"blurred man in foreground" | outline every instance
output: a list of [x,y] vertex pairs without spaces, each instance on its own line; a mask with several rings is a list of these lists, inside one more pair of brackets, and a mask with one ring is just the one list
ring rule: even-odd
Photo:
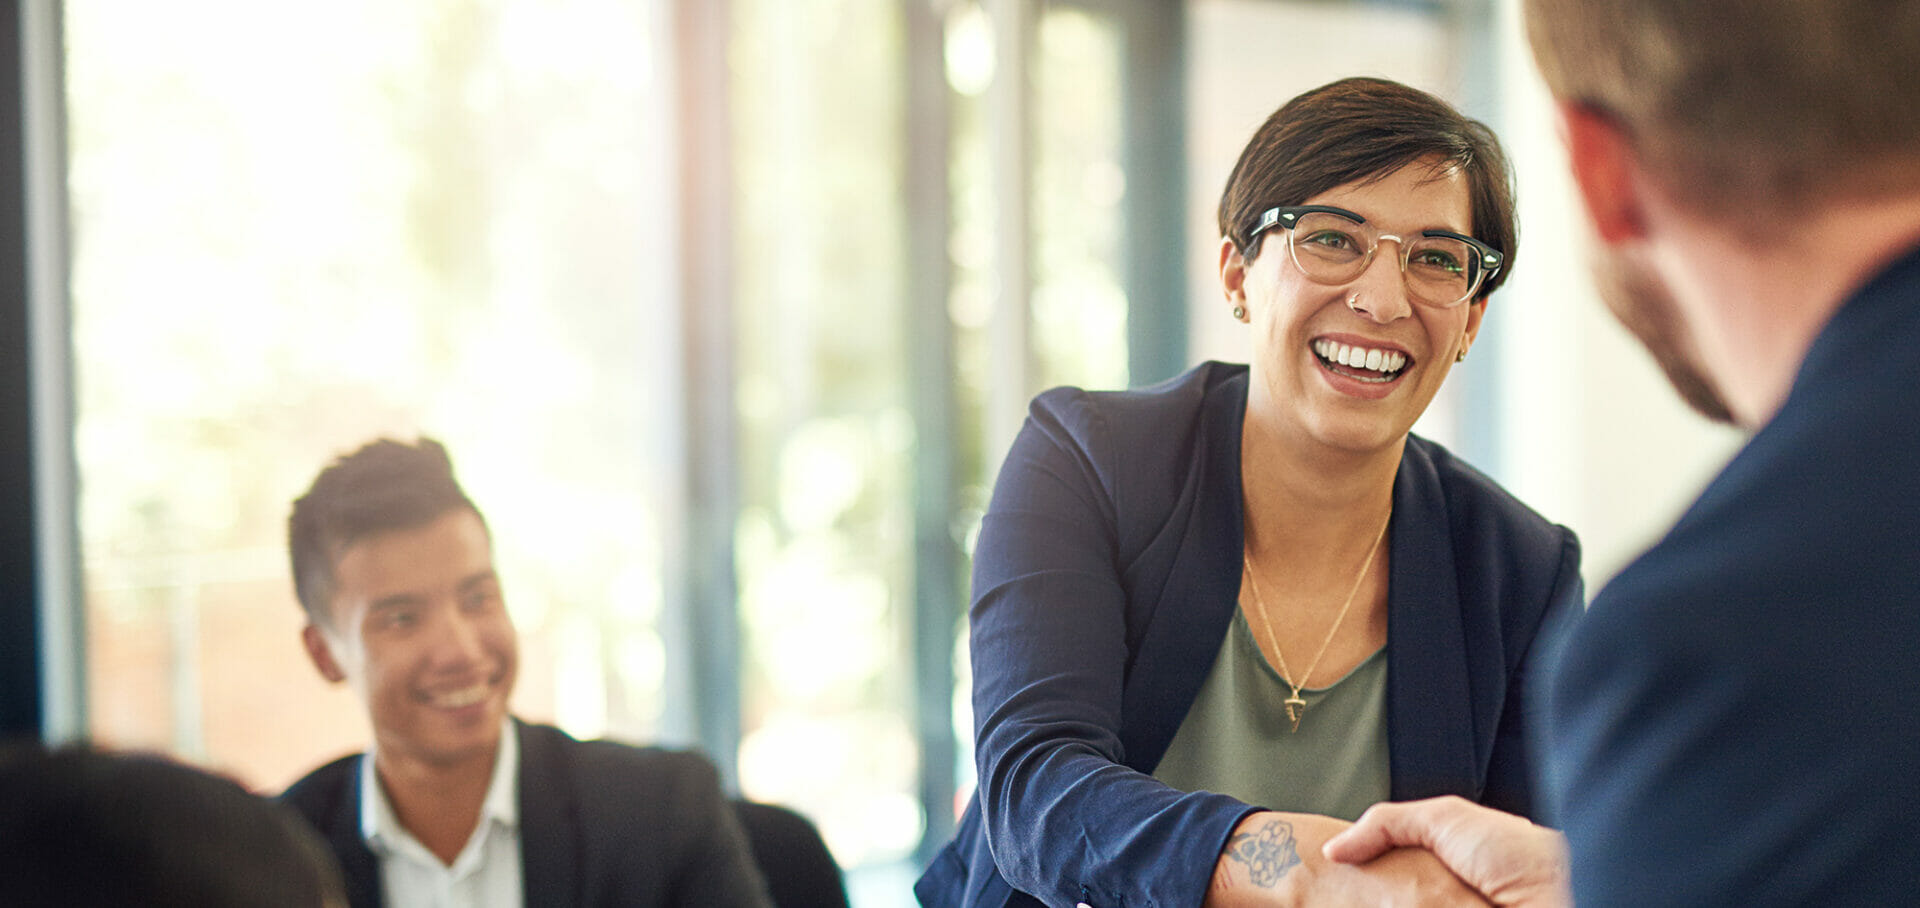
[[107,752],[76,745],[49,751],[36,742],[0,747],[0,904],[14,908],[64,908],[68,906],[137,905],[147,908],[344,908],[346,903],[338,868],[316,836],[293,811],[249,793],[237,783],[157,755]]
[[1528,35],[1555,100],[1574,176],[1595,234],[1603,296],[1698,410],[1748,428],[1753,436],[1664,539],[1605,587],[1570,638],[1542,706],[1550,813],[1566,837],[1452,800],[1385,806],[1327,847],[1330,856],[1360,861],[1393,844],[1426,845],[1499,904],[1557,904],[1570,891],[1579,905],[1882,905],[1911,903],[1920,886],[1920,659],[1920,393],[1920,78],[1920,3],[1857,0],[1526,0]]

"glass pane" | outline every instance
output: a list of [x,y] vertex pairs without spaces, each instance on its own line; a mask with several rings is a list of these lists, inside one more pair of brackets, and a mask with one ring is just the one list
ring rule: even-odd
[[[1064,5],[1047,5],[1035,19],[1034,59],[1029,61],[1033,115],[1032,193],[1033,239],[1030,340],[1038,385],[1025,394],[1065,383],[1099,390],[1127,385],[1126,299],[1118,260],[1125,181],[1119,162],[1122,29],[1112,17]],[[945,63],[954,103],[950,182],[954,208],[949,309],[955,335],[959,429],[956,445],[956,485],[963,508],[953,521],[969,555],[1009,438],[994,436],[986,427],[988,401],[998,383],[1008,380],[1005,365],[1021,353],[995,348],[990,329],[996,299],[994,178],[989,150],[990,87],[997,59],[992,22],[980,3],[956,3],[947,13]],[[954,726],[959,743],[956,809],[964,806],[974,784],[969,665],[963,624],[955,648]]]
[[1112,18],[1065,6],[1049,6],[1038,20],[1034,66],[1035,116],[1034,208],[1035,238],[1032,334],[1041,387],[1069,384],[1092,389],[1116,389],[1128,386],[1127,299],[1120,256],[1126,181],[1121,163],[1122,29]]
[[814,818],[837,857],[850,868],[905,858],[918,843],[924,819],[918,797],[919,752],[913,729],[910,631],[912,610],[911,463],[914,421],[907,408],[903,247],[901,47],[898,4],[885,0],[840,0],[803,4],[782,0],[736,0],[733,49],[735,152],[738,169],[736,311],[743,512],[738,523],[737,552],[744,643],[741,785],[749,797],[793,805]]
[[214,764],[261,788],[276,789],[326,759],[367,742],[355,697],[323,683],[304,658],[283,545],[288,505],[327,459],[380,434],[429,434],[447,442],[463,481],[492,524],[508,601],[523,638],[517,712],[589,735],[653,736],[665,650],[656,632],[663,527],[656,520],[665,405],[677,392],[668,343],[655,328],[672,302],[666,164],[671,122],[656,55],[661,29],[643,4],[598,0],[544,2],[117,3],[67,2],[75,345],[92,734],[109,743],[161,748]]

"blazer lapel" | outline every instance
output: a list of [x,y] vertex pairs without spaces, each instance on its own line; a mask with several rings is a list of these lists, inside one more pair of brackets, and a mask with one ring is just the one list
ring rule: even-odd
[[1119,734],[1128,766],[1151,773],[1170,745],[1215,661],[1238,603],[1244,531],[1241,486],[1240,444],[1246,397],[1246,377],[1242,375],[1210,393],[1204,403],[1199,455],[1202,465],[1183,499],[1190,504],[1184,541],[1168,573],[1159,602],[1155,604],[1124,687],[1122,715],[1130,718]]
[[1391,568],[1388,607],[1388,731],[1393,798],[1407,800],[1451,793],[1477,799],[1479,790],[1475,742],[1478,737],[1465,658],[1465,639],[1447,509],[1436,471],[1423,451],[1410,438],[1396,478],[1391,536]]
[[580,827],[560,741],[543,729],[532,728],[515,718],[512,729],[520,738],[520,765],[516,782],[524,901],[528,906],[577,904],[581,901],[579,863],[581,859]]
[[[1410,438],[1396,477],[1390,551],[1387,711],[1392,793],[1397,801],[1448,793],[1479,796],[1476,742],[1482,737],[1476,726],[1448,514],[1437,472],[1423,449]],[[1123,715],[1130,717],[1119,733],[1127,765],[1150,773],[1164,755],[1205,680],[1238,605],[1244,526],[1240,472],[1240,444],[1246,397],[1245,377],[1211,392],[1204,405],[1202,465],[1190,490],[1189,533],[1169,572],[1162,603],[1154,603],[1123,690]]]

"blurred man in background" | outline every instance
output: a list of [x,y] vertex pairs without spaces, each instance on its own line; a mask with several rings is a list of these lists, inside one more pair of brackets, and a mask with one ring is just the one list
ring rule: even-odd
[[766,890],[712,765],[700,755],[600,741],[581,742],[552,727],[512,719],[508,707],[517,669],[517,636],[504,604],[487,524],[456,481],[446,450],[431,439],[408,444],[382,439],[328,465],[293,507],[288,535],[297,595],[309,621],[302,636],[307,654],[326,681],[349,684],[365,704],[375,740],[372,751],[331,762],[293,785],[282,797],[313,822],[339,857],[353,905],[547,906],[603,904],[630,906],[766,906]]

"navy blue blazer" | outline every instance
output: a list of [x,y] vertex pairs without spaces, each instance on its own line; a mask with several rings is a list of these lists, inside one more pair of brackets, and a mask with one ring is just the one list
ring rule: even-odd
[[[684,908],[711,906],[765,908],[771,903],[738,821],[722,794],[714,766],[700,754],[600,741],[578,741],[556,728],[513,721],[520,745],[517,802],[521,832],[522,885],[525,905]],[[330,762],[294,784],[280,797],[311,822],[340,861],[352,908],[379,908],[384,902],[378,861],[360,833],[360,754]]]
[[[1208,362],[1156,388],[1127,392],[1050,391],[1037,398],[999,476],[975,555],[971,636],[979,788],[952,844],[936,857],[915,889],[928,906],[1198,905],[1231,827],[1257,808],[1219,794],[1178,792],[1150,778],[1202,685],[1237,610],[1243,540],[1240,444],[1248,381],[1247,367]],[[1392,795],[1399,800],[1451,793],[1522,814],[1534,812],[1522,692],[1536,668],[1541,630],[1578,614],[1584,597],[1574,533],[1548,522],[1436,444],[1410,436],[1395,480],[1388,607],[1388,730]]]
[[1549,679],[1545,798],[1570,840],[1575,897],[1579,906],[1880,906],[1920,902],[1920,391],[1920,249],[1914,249],[1846,301],[1813,342],[1782,406],[1658,543],[1602,589]]

